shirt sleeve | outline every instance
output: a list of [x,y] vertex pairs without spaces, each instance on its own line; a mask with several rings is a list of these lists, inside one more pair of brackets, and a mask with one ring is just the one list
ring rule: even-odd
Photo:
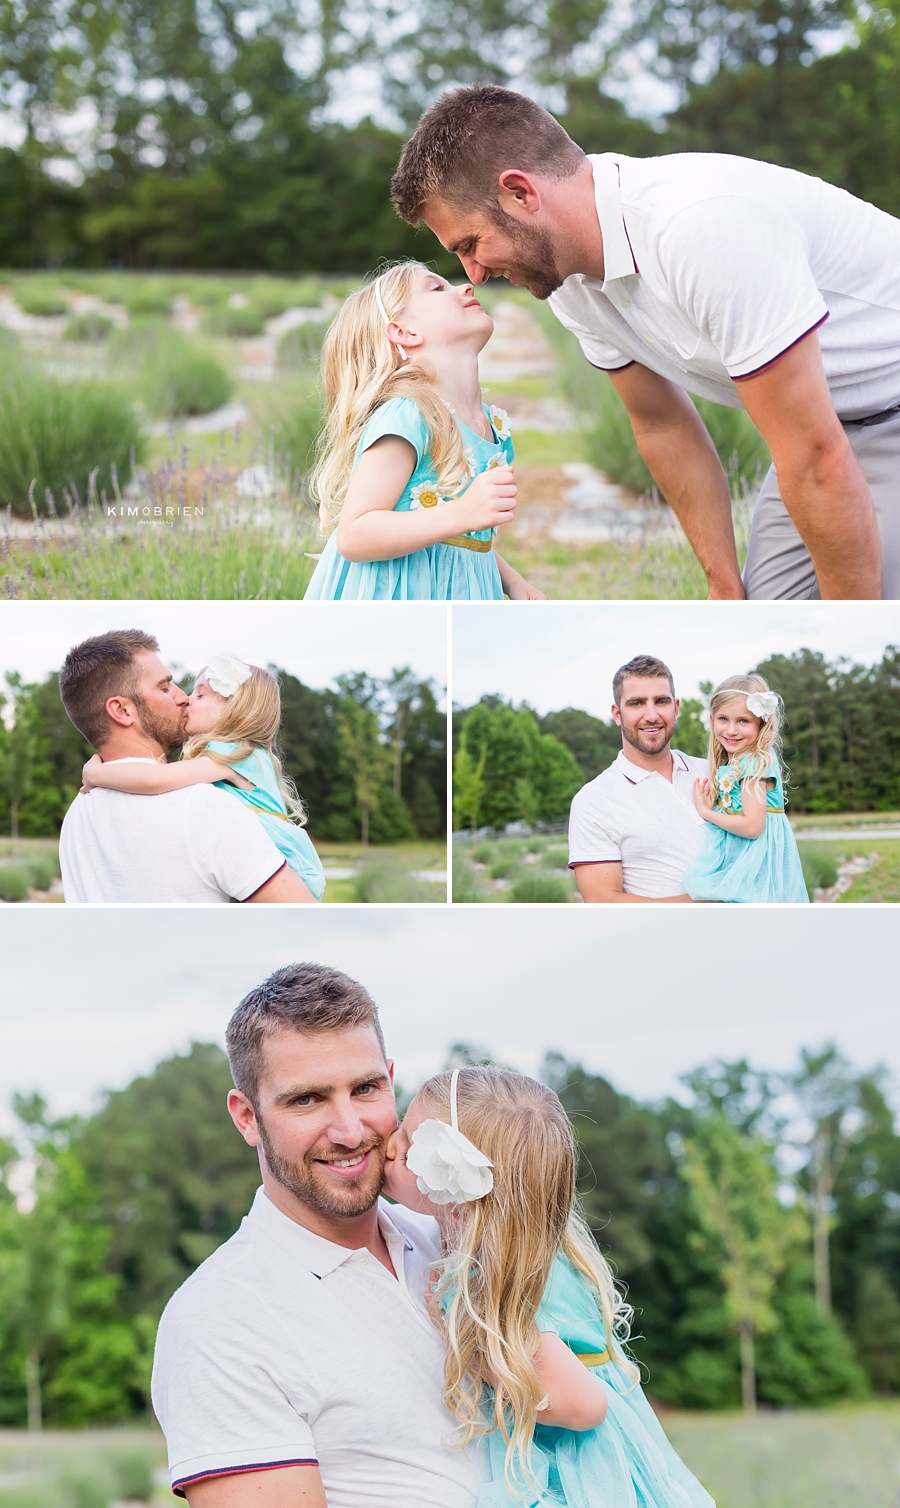
[[[555,315],[563,326],[576,336],[586,359],[592,366],[605,371],[621,370],[633,363],[634,358],[622,352],[600,327],[589,328],[569,307],[565,293],[551,295],[549,302]],[[593,311],[598,322],[603,318],[598,309]]]
[[603,810],[602,800],[587,786],[574,797],[571,807],[569,825],[569,868],[581,863],[602,862],[622,862],[620,847],[607,814]]
[[758,374],[827,319],[829,312],[811,271],[807,241],[799,223],[783,211],[760,200],[724,195],[686,208],[673,217],[660,241],[660,261],[676,301],[711,340],[732,380],[738,381]]
[[392,400],[381,406],[369,420],[364,430],[357,452],[357,458],[380,438],[390,435],[398,436],[408,441],[416,450],[417,464],[421,462],[427,451],[430,437],[428,427],[420,410],[411,398],[401,397]]
[[153,1406],[166,1438],[172,1490],[184,1498],[186,1485],[206,1478],[318,1462],[312,1426],[320,1411],[315,1378],[304,1384],[293,1370],[288,1397],[284,1377],[276,1377],[264,1358],[278,1357],[285,1343],[276,1321],[257,1297],[242,1286],[227,1282],[194,1282],[181,1289],[164,1312],[157,1336],[152,1385]]
[[191,862],[207,883],[215,884],[226,895],[238,901],[245,901],[283,867],[285,860],[253,814],[234,796],[213,786],[201,785],[192,788],[193,799],[187,813],[187,847]]

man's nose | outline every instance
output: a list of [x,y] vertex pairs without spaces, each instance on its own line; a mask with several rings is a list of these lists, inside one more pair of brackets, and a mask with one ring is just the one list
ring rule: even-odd
[[486,282],[490,276],[490,271],[473,258],[460,256],[460,260],[467,275],[472,289]]
[[359,1145],[365,1138],[366,1133],[360,1116],[354,1105],[349,1101],[333,1108],[327,1131],[330,1140],[336,1145],[353,1148]]

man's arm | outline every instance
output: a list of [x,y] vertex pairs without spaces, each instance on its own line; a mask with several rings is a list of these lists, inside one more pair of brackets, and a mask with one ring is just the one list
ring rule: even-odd
[[257,890],[245,899],[245,904],[256,903],[318,903],[304,882],[285,862],[279,870]]
[[735,383],[744,406],[770,447],[784,503],[813,560],[822,599],[880,599],[882,594],[882,555],[875,513],[870,490],[834,409],[825,375],[817,333],[812,332],[763,372]]
[[573,866],[577,884],[583,900],[587,903],[607,904],[612,903],[647,903],[651,904],[668,903],[693,903],[687,894],[663,897],[649,897],[623,892],[622,862],[610,861],[591,863],[578,863]]
[[184,1490],[190,1508],[327,1508],[327,1502],[318,1467],[310,1464],[206,1478],[187,1485]]
[[667,502],[676,514],[707,576],[711,600],[744,599],[737,557],[729,485],[717,453],[699,413],[685,391],[637,362],[608,374],[628,411],[637,446]]

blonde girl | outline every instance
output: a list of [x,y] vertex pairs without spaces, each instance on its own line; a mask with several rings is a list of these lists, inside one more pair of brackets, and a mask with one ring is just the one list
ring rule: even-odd
[[494,326],[469,286],[458,289],[417,261],[391,267],[347,299],[329,329],[323,349],[323,388],[328,417],[311,483],[326,544],[305,596],[330,599],[482,599],[542,597],[493,550],[495,530],[512,519],[516,501],[511,434],[505,411],[484,404],[478,379],[478,357]]
[[172,764],[143,761],[117,761],[106,764],[95,754],[83,768],[84,788],[103,787],[141,795],[160,795],[198,783],[213,783],[237,797],[251,808],[291,868],[298,874],[317,901],[322,899],[325,882],[321,862],[306,831],[306,812],[290,779],[284,774],[276,746],[282,717],[278,679],[268,670],[247,664],[234,655],[216,655],[198,676],[187,709],[185,730],[188,735],[181,760]]
[[494,1068],[465,1068],[433,1077],[418,1092],[388,1150],[386,1193],[411,1208],[435,1215],[441,1228],[443,1259],[433,1278],[431,1309],[446,1345],[443,1399],[459,1422],[458,1445],[486,1434],[491,1479],[478,1496],[477,1508],[565,1504],[588,1508],[712,1508],[710,1498],[673,1451],[639,1387],[638,1370],[625,1351],[631,1313],[577,1209],[575,1187],[577,1156],[571,1128],[557,1095],[529,1077]]
[[686,891],[693,899],[729,902],[809,903],[796,843],[785,813],[785,799],[779,753],[783,711],[781,700],[761,675],[731,676],[715,689],[710,704],[709,777],[694,783],[694,801],[698,813],[708,825],[704,849],[684,880]]

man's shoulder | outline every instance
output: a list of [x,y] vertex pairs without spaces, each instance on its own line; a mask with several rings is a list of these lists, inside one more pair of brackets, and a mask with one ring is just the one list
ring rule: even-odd
[[602,799],[605,793],[617,787],[621,774],[617,757],[608,766],[578,791],[573,799],[572,806],[581,805],[590,805],[598,798]]
[[233,1312],[245,1315],[254,1297],[264,1301],[273,1292],[273,1275],[268,1244],[251,1221],[245,1219],[235,1233],[212,1252],[181,1285],[169,1299],[164,1312],[166,1327],[181,1328],[193,1318],[214,1313],[221,1316]]

